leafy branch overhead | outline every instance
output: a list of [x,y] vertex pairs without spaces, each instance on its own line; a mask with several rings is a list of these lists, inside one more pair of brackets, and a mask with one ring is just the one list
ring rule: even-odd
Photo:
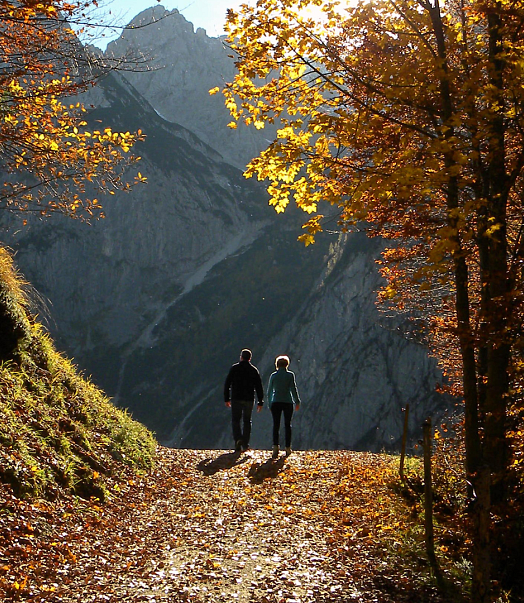
[[[139,158],[130,156],[130,150],[136,141],[142,138],[142,133],[114,132],[108,126],[93,130],[88,127],[85,108],[78,102],[72,103],[72,97],[86,90],[95,83],[97,73],[96,66],[81,45],[68,23],[83,14],[89,3],[53,0],[40,3],[28,2],[0,2],[0,47],[3,55],[0,70],[0,170],[3,176],[0,182],[0,207],[12,210],[35,211],[41,214],[58,211],[73,217],[87,217],[101,214],[101,206],[96,196],[101,193],[113,193],[117,189],[127,189],[131,185],[122,178],[127,166]],[[139,173],[135,181],[145,180]]]
[[[513,141],[519,145],[522,94],[519,39],[505,46],[505,67],[511,69],[511,100],[501,105],[494,87],[489,85],[490,57],[484,52],[488,39],[482,25],[482,7],[470,2],[462,14],[452,7],[441,18],[446,31],[447,63],[439,54],[439,41],[429,4],[414,2],[368,2],[342,9],[337,2],[300,2],[301,12],[293,1],[259,2],[258,7],[229,12],[227,25],[231,47],[237,54],[238,76],[224,87],[226,103],[235,119],[263,128],[265,122],[281,122],[277,138],[262,155],[251,162],[246,175],[270,180],[271,203],[283,209],[291,198],[308,213],[317,213],[319,202],[332,202],[341,208],[341,224],[348,226],[365,219],[390,236],[416,236],[428,239],[445,223],[445,194],[450,177],[458,177],[467,199],[454,213],[460,227],[471,234],[471,214],[479,204],[471,200],[480,175],[479,169],[489,163],[489,140],[485,135],[495,114],[501,113],[511,119]],[[523,154],[516,145],[512,153],[507,187],[519,183]],[[442,100],[441,84],[452,85],[453,105],[450,113]],[[321,6],[321,17],[308,16],[306,6]],[[403,212],[408,207],[418,210],[418,219]]]

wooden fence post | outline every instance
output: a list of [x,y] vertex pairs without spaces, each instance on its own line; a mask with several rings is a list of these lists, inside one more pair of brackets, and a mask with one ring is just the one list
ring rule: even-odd
[[409,402],[404,409],[404,423],[402,441],[401,449],[400,466],[399,471],[400,479],[403,480],[404,478],[404,467],[406,447],[408,427],[409,411]]
[[429,418],[424,421],[423,428],[424,473],[425,520],[425,536],[426,550],[431,567],[438,573],[438,568],[435,554],[434,539],[433,516],[432,476],[431,465],[432,448],[431,425],[431,419]]

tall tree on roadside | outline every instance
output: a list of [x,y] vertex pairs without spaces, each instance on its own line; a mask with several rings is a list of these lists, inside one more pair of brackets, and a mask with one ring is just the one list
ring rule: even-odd
[[70,26],[71,21],[84,20],[85,11],[94,2],[55,0],[0,0],[0,208],[45,214],[58,211],[73,217],[87,217],[101,214],[101,206],[95,195],[99,193],[113,193],[116,188],[124,189],[129,187],[122,177],[124,171],[135,159],[128,154],[140,134],[113,132],[109,127],[90,131],[85,120],[85,109],[78,103],[72,104],[69,99],[93,85],[96,75],[89,68],[89,59]]
[[[457,386],[464,399],[466,468],[479,502],[474,552],[474,601],[489,601],[489,559],[485,557],[490,492],[500,498],[510,462],[507,433],[509,404],[520,404],[520,393],[513,378],[522,314],[524,120],[524,1],[452,0],[441,7],[438,0],[372,0],[352,5],[326,0],[258,0],[255,6],[228,12],[227,27],[239,74],[222,89],[233,118],[263,129],[265,122],[280,123],[277,137],[247,168],[246,175],[269,180],[270,203],[281,213],[292,200],[310,216],[301,239],[308,245],[322,228],[324,207],[336,206],[344,230],[365,222],[371,232],[396,241],[384,256],[383,273],[389,280],[381,296],[401,305],[428,295],[433,305],[428,321],[435,342],[446,342],[439,357],[444,367],[461,378]],[[450,366],[449,358],[458,358],[458,366]]]

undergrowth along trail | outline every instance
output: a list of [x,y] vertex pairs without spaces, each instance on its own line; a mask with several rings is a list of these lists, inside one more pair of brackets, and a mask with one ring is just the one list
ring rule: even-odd
[[52,502],[24,502],[10,495],[6,486],[0,492],[0,599],[7,601],[88,602],[198,602],[284,603],[379,602],[441,602],[432,582],[422,578],[426,563],[421,551],[408,550],[399,536],[403,522],[409,522],[409,510],[388,486],[397,469],[397,459],[388,456],[345,451],[327,452],[297,452],[272,462],[269,451],[251,451],[242,455],[221,451],[175,450],[160,448],[156,470],[142,479],[130,474],[128,481],[116,484],[104,505],[75,498]]

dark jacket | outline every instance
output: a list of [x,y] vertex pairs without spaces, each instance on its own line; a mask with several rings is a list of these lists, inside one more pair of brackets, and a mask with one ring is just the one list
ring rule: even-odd
[[226,402],[230,400],[241,401],[254,401],[256,391],[259,405],[262,405],[264,396],[261,378],[258,369],[247,360],[241,360],[240,362],[233,365],[229,372],[224,385],[224,399]]

